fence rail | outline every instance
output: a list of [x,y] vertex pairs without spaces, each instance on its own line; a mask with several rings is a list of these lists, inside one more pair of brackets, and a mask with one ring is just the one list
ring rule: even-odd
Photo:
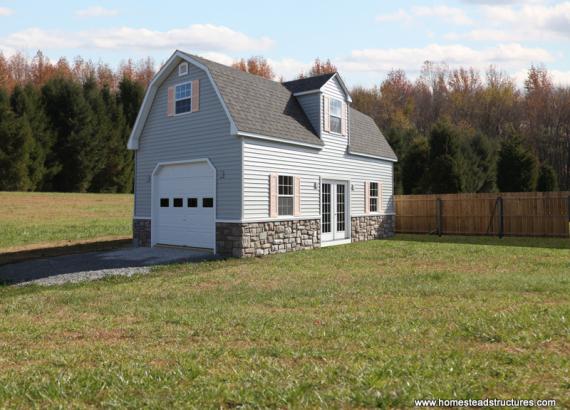
[[396,233],[422,233],[472,235],[569,237],[570,203],[570,192],[559,192],[533,193],[502,193],[423,195],[395,195],[396,219]]

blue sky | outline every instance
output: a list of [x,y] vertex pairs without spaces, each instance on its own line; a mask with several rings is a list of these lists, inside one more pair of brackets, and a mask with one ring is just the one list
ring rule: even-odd
[[521,82],[530,64],[543,64],[551,70],[555,82],[570,85],[570,1],[512,0],[414,1],[291,1],[274,3],[265,1],[117,1],[38,1],[0,0],[0,49],[6,56],[20,50],[30,57],[40,48],[51,60],[64,56],[71,60],[77,55],[115,65],[127,58],[153,57],[158,65],[177,48],[227,63],[239,57],[262,55],[269,59],[278,74],[288,80],[308,67],[315,57],[331,58],[350,85],[380,83],[391,68],[403,68],[412,79],[417,75],[423,61],[445,62],[451,67],[472,66],[483,71],[492,63]]

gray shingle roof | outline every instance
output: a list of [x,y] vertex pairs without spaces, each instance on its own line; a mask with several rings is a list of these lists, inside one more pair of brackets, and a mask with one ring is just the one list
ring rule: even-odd
[[[324,145],[314,129],[293,93],[312,90],[321,88],[335,73],[282,83],[266,79],[194,55],[186,54],[206,66],[216,84],[239,131],[316,145]],[[349,152],[375,156],[396,160],[395,154],[372,118],[350,107],[350,141]]]
[[285,82],[282,84],[292,93],[297,93],[307,91],[318,90],[328,82],[336,73],[330,73],[317,76],[306,78]]
[[384,136],[372,118],[350,107],[350,141],[349,152],[377,156],[394,160],[397,160],[397,157]]

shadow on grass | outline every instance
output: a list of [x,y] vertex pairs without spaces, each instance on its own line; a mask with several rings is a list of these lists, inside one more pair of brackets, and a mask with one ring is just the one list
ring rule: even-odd
[[553,249],[570,249],[570,238],[522,237],[505,237],[501,239],[497,237],[481,236],[467,236],[445,235],[441,236],[425,234],[396,234],[391,240],[431,243],[464,244],[495,246],[502,246],[525,247]]
[[104,251],[112,250],[129,246],[133,243],[131,239],[120,239],[116,240],[105,240],[101,241],[75,244],[66,245],[51,247],[28,249],[4,253],[0,253],[0,266],[25,261],[42,258],[52,257],[77,254],[89,252]]

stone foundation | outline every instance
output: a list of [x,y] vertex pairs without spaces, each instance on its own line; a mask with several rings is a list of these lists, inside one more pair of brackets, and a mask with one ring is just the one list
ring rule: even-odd
[[134,246],[145,247],[151,247],[151,219],[133,219],[133,242]]
[[217,251],[220,255],[238,257],[250,257],[308,249],[320,247],[321,236],[320,219],[311,219],[307,220],[300,220],[253,223],[216,223]]
[[366,241],[369,240],[386,238],[394,235],[395,227],[395,215],[372,215],[368,216],[351,217],[352,242]]

